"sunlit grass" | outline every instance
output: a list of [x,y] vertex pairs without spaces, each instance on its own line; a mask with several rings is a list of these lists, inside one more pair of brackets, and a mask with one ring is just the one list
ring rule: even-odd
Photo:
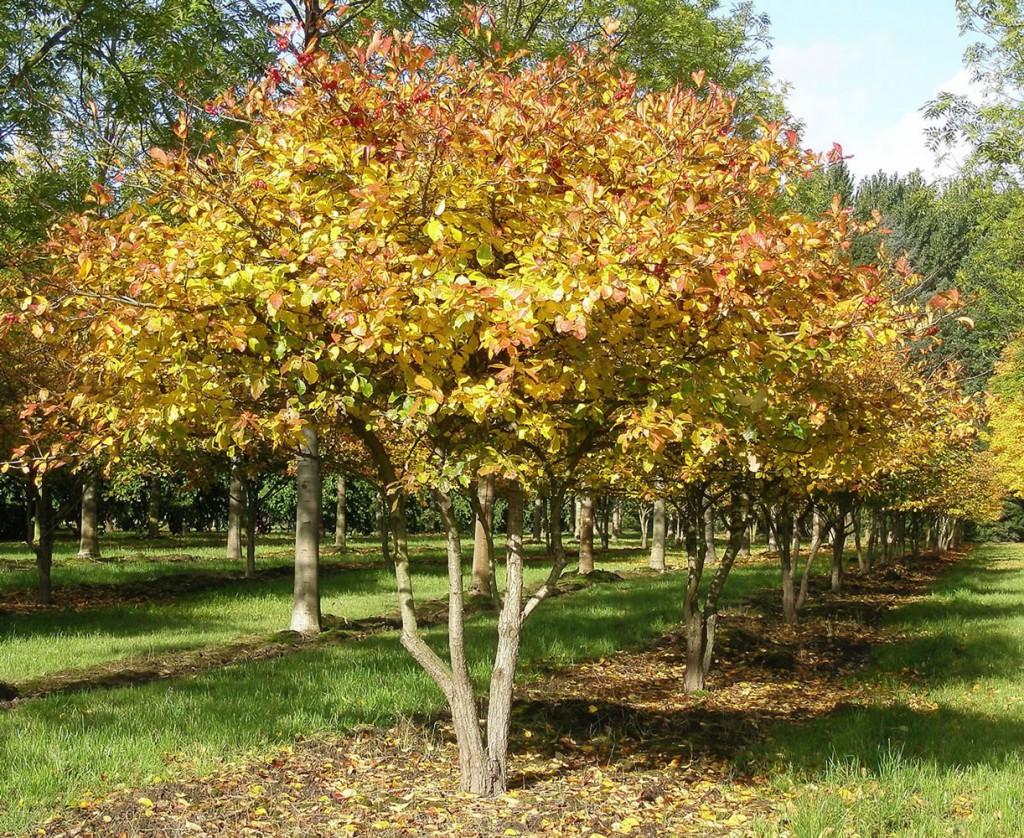
[[[265,750],[297,735],[343,732],[363,723],[391,723],[403,717],[437,712],[442,706],[441,694],[401,648],[394,633],[386,633],[363,641],[320,647],[297,654],[139,686],[50,697],[25,702],[0,715],[0,829],[23,830],[57,806],[75,802],[85,794],[153,781],[177,770],[200,771],[217,760]],[[115,658],[148,645],[156,652],[186,643],[202,644],[250,631],[281,628],[287,618],[291,584],[285,579],[249,584],[243,582],[170,604],[87,611],[80,615],[52,612],[36,617],[20,616],[0,647],[0,654],[22,672],[52,671],[68,662]],[[673,574],[663,577],[640,576],[621,583],[601,585],[545,603],[526,626],[521,671],[526,678],[545,667],[603,656],[660,634],[680,619],[684,576]],[[325,611],[352,617],[393,611],[394,596],[389,571],[375,568],[329,575],[325,583]],[[477,681],[484,684],[494,643],[493,620],[481,616],[470,621],[469,642]],[[446,583],[436,545],[419,546],[420,557],[433,554],[433,561],[421,561],[416,580],[420,599],[444,595]],[[726,590],[731,600],[748,594],[773,578],[770,564],[738,567]],[[647,558],[627,543],[622,549],[599,557],[598,566],[610,569],[642,568]],[[536,584],[547,571],[545,563],[530,561],[527,566],[528,581]],[[438,627],[427,634],[442,652],[446,633]]]
[[[777,728],[772,741],[756,754],[754,764],[774,777],[780,789],[795,792],[789,829],[796,835],[939,835],[1018,836],[1024,834],[1024,809],[1020,806],[1024,754],[1024,545],[994,545],[981,548],[932,589],[931,595],[894,613],[889,625],[908,634],[908,640],[879,648],[867,677],[889,688],[875,691],[879,696],[895,694],[896,700],[847,709],[806,726]],[[764,834],[776,834],[778,825],[762,825]]]

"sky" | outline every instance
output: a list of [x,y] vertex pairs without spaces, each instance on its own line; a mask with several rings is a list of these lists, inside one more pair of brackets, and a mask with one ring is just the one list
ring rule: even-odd
[[919,109],[939,91],[969,92],[968,72],[963,68],[962,55],[972,38],[960,38],[953,0],[753,0],[756,10],[770,15],[773,44],[771,60],[776,77],[792,84],[787,101],[791,112],[805,123],[801,144],[816,150],[828,150],[837,141],[852,158],[846,162],[858,179],[880,170],[905,174],[919,167],[929,178],[953,173],[958,155],[939,168],[925,144],[924,129],[926,123]]

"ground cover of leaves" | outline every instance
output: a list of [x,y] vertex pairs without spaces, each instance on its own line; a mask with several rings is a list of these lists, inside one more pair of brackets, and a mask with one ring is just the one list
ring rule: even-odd
[[196,776],[182,755],[167,755],[169,779],[143,788],[119,790],[103,798],[86,797],[37,828],[39,838],[90,836],[330,836],[343,835],[590,836],[750,835],[755,817],[785,835],[786,800],[771,791],[766,777],[744,772],[733,760],[755,741],[768,737],[775,722],[804,720],[855,704],[879,701],[878,686],[851,680],[873,645],[896,639],[879,626],[886,609],[912,599],[949,564],[946,560],[926,559],[883,569],[869,579],[850,578],[842,596],[819,592],[799,627],[779,623],[771,590],[724,619],[718,659],[706,693],[688,697],[680,690],[684,665],[682,634],[669,633],[645,648],[545,674],[519,690],[513,726],[510,792],[493,800],[459,794],[454,741],[445,718],[410,721],[392,729],[363,729],[344,738],[310,737],[263,756],[221,765],[212,775]]

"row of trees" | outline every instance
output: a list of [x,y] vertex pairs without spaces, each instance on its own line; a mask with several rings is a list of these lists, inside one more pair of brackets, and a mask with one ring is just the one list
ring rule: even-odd
[[[959,302],[951,291],[916,300],[921,284],[904,260],[881,255],[864,265],[850,255],[872,232],[835,199],[819,214],[798,211],[798,188],[822,166],[789,129],[751,118],[701,74],[660,94],[613,62],[622,38],[611,20],[603,25],[609,53],[580,50],[539,64],[496,49],[492,19],[480,11],[465,37],[498,57],[474,62],[443,58],[413,38],[378,32],[362,45],[323,51],[311,28],[280,46],[295,52],[242,94],[231,90],[211,101],[201,124],[184,112],[173,125],[176,143],[153,148],[131,184],[96,186],[90,210],[71,219],[44,249],[20,252],[7,294],[20,302],[5,319],[4,348],[17,363],[7,427],[47,509],[45,475],[59,464],[100,456],[115,464],[142,446],[164,458],[215,449],[243,467],[282,456],[295,458],[297,509],[293,629],[313,633],[320,625],[317,581],[324,470],[368,477],[384,491],[405,646],[437,683],[453,708],[465,788],[487,794],[504,788],[512,684],[523,623],[550,593],[569,560],[561,532],[566,498],[581,495],[580,570],[592,561],[594,499],[623,495],[654,499],[651,566],[665,569],[666,503],[677,508],[690,565],[683,609],[688,638],[686,689],[701,689],[713,646],[719,596],[758,505],[765,506],[782,565],[784,613],[796,617],[799,531],[815,508],[812,555],[831,521],[835,587],[841,585],[845,536],[872,509],[877,542],[889,546],[905,512],[920,512],[935,541],[952,539],[958,518],[988,514],[992,484],[976,481],[976,403],[960,393],[953,370],[930,349]],[[407,499],[429,488],[447,533],[450,579],[448,655],[442,658],[418,633],[407,541]],[[499,612],[486,722],[481,727],[463,639],[463,565],[454,496],[469,488],[481,531],[477,584],[490,589]],[[553,565],[545,585],[522,591],[524,498],[540,497],[546,505]],[[504,498],[507,535],[504,590],[498,591],[489,505],[495,494]],[[726,514],[728,541],[705,596],[700,582],[711,557],[705,529],[716,508]],[[918,522],[910,540],[927,540]]]

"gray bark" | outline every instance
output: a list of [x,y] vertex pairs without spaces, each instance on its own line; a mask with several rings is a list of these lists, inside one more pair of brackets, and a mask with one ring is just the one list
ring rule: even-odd
[[233,561],[242,561],[242,533],[245,505],[245,484],[239,465],[233,461],[230,468],[229,485],[227,542],[226,547],[226,559]]
[[653,522],[649,565],[651,569],[664,573],[666,569],[665,557],[667,528],[665,499],[660,497],[654,501],[653,510]]
[[579,574],[588,574],[594,571],[594,500],[591,494],[587,493],[578,496],[579,512],[578,518],[579,526]]
[[78,559],[100,559],[98,508],[99,492],[99,476],[94,473],[86,477],[83,484],[81,522],[80,542],[78,554]]
[[493,516],[496,485],[495,475],[480,475],[477,484],[477,490],[473,505],[476,516],[474,534],[474,544],[470,594],[476,596],[496,596],[496,581],[493,577]]
[[303,441],[299,448],[296,467],[297,495],[294,583],[291,625],[290,630],[308,635],[319,633],[321,626],[319,583],[319,547],[322,510],[322,488],[317,428],[308,425],[303,428]]

